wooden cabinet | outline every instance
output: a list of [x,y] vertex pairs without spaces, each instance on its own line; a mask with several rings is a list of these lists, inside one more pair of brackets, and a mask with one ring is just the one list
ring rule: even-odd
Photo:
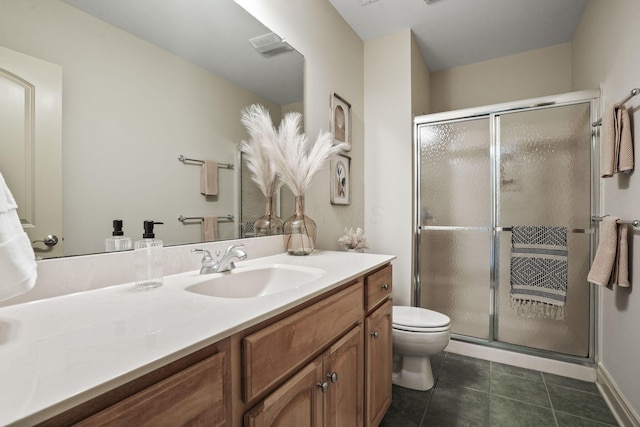
[[365,324],[366,356],[365,368],[366,376],[366,419],[365,426],[377,426],[384,416],[391,402],[392,381],[391,377],[392,369],[392,302],[388,300],[383,305],[366,318]]
[[77,426],[98,426],[107,425],[136,426],[172,426],[188,424],[194,425],[223,426],[228,421],[225,401],[224,378],[222,374],[225,364],[227,353],[223,352],[210,357],[145,389],[78,423]]
[[391,312],[391,265],[371,273],[261,323],[159,368],[46,421],[42,425],[79,425],[84,426],[113,425],[160,426],[164,425],[249,426],[255,427],[270,426],[349,427],[378,426],[391,401]]
[[322,426],[351,427],[362,426],[363,354],[362,326],[357,326],[344,336],[321,355],[305,366],[289,380],[270,394],[255,407],[246,413],[244,425],[250,427],[276,426],[287,427],[291,426],[302,427]]
[[392,304],[391,300],[392,284],[392,267],[389,265],[365,277],[365,302],[367,315],[365,319],[365,370],[366,374],[365,385],[365,427],[378,426],[391,403],[392,393]]
[[275,391],[266,398],[257,406],[245,415],[245,426],[252,427],[280,426],[284,427],[293,426],[309,426],[318,427],[322,425],[323,409],[323,397],[317,385],[323,374],[322,358],[317,358],[307,365]]
[[248,408],[244,416],[244,426],[328,426],[343,427],[378,426],[391,402],[392,337],[391,266],[388,265],[364,277],[337,293],[246,336],[243,340],[243,399]]

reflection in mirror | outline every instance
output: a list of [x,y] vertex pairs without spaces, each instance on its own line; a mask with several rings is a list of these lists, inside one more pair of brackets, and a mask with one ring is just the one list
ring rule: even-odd
[[[104,252],[105,238],[111,237],[113,219],[122,219],[124,234],[134,240],[142,238],[144,219],[164,222],[156,227],[156,237],[170,245],[200,242],[204,238],[200,221],[179,221],[179,217],[233,217],[233,221],[218,221],[219,240],[251,235],[244,225],[263,215],[264,199],[240,166],[237,143],[247,136],[239,118],[241,109],[256,102],[265,105],[276,123],[287,110],[302,111],[303,56],[286,45],[275,54],[259,54],[248,40],[271,32],[232,0],[204,2],[192,0],[112,0],[108,2],[96,0],[4,0],[0,6],[0,46],[60,66],[62,71],[62,234],[60,240],[63,256]],[[179,161],[180,155],[193,159],[233,164],[234,169],[218,168],[213,172],[218,188],[217,195],[204,196],[200,192],[201,163]],[[287,197],[281,197],[276,205],[285,217],[294,210],[285,207]],[[37,256],[49,257],[46,245],[35,245]],[[8,161],[4,154],[0,156],[0,171]],[[30,236],[32,240],[42,240],[44,235]]]

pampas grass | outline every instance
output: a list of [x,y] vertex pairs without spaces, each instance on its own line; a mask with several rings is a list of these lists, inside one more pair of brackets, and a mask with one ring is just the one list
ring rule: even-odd
[[277,143],[278,135],[274,127],[269,113],[266,108],[259,104],[255,104],[242,110],[241,121],[247,129],[249,136],[249,141],[241,141],[240,145],[240,149],[245,155],[246,163],[252,178],[266,197],[272,197],[281,186],[282,182],[273,165],[270,154]]
[[311,147],[305,134],[300,132],[302,117],[300,113],[293,112],[286,114],[282,121],[270,156],[272,164],[283,182],[289,186],[295,196],[302,196],[308,188],[314,175],[318,172],[327,160],[344,150],[348,144],[333,145],[333,135],[328,132],[320,131],[315,142]]

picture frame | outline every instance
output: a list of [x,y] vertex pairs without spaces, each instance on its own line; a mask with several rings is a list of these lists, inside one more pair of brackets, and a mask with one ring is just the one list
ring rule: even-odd
[[330,166],[330,177],[331,175],[330,184],[330,200],[333,205],[351,205],[351,158],[348,156],[340,154],[331,159]]
[[344,151],[351,152],[352,142],[352,127],[351,104],[334,92],[331,95],[331,101],[330,126],[331,132],[334,137],[334,145],[342,143],[346,143],[347,147]]

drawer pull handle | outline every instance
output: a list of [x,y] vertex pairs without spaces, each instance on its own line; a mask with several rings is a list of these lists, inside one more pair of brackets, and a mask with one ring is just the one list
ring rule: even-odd
[[389,284],[383,284],[381,287],[381,289],[386,291],[387,290],[389,289]]
[[327,377],[331,382],[332,383],[336,383],[338,380],[338,376],[337,372],[332,372],[334,373],[329,373],[328,372]]
[[373,331],[369,334],[375,339],[378,339],[379,337],[379,332],[377,331]]
[[327,393],[329,387],[329,383],[326,381],[324,382],[319,382],[317,383],[317,387],[321,389],[322,393]]

